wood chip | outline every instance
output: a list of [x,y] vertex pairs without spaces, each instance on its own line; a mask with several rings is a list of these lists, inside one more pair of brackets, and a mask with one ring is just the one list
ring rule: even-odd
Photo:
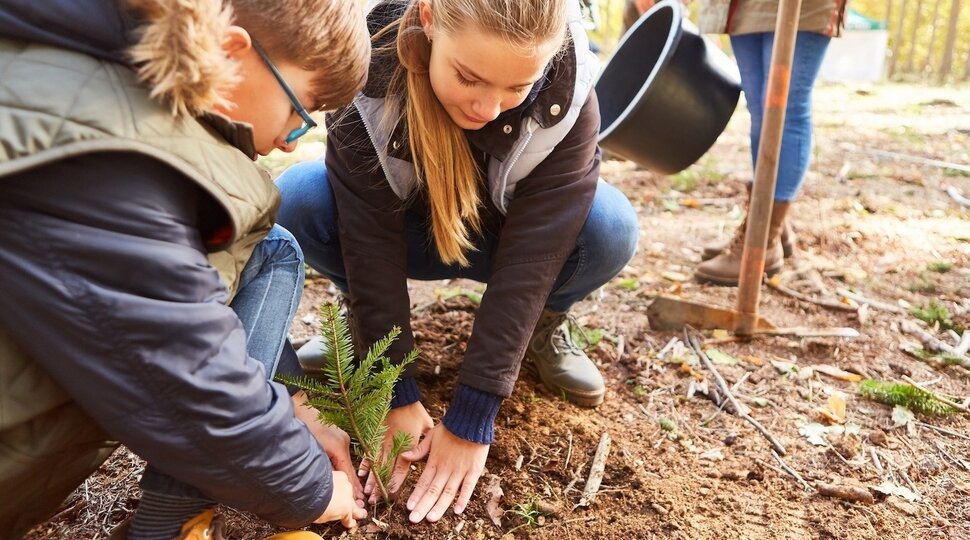
[[817,483],[816,486],[818,493],[824,496],[833,497],[843,500],[866,504],[872,504],[874,500],[872,493],[866,488],[861,486]]

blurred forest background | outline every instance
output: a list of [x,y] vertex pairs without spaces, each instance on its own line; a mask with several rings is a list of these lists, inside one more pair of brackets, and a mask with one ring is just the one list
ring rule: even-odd
[[[867,18],[886,23],[889,34],[889,45],[885,62],[886,76],[888,80],[943,84],[970,80],[970,15],[966,0],[849,0],[849,6]],[[626,0],[595,0],[599,13],[599,25],[590,31],[591,38],[607,53],[614,47],[622,32],[622,18]],[[698,7],[694,1],[686,5],[693,21]]]

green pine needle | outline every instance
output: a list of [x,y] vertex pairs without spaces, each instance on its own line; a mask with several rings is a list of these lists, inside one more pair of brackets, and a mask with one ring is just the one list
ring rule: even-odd
[[868,379],[860,382],[859,388],[862,395],[867,398],[889,405],[898,405],[903,406],[912,411],[928,415],[949,415],[957,412],[954,408],[936,399],[932,393],[908,384],[882,382],[877,380]]
[[390,410],[393,388],[406,366],[417,359],[417,350],[409,352],[399,363],[393,364],[385,354],[400,332],[400,328],[394,327],[389,334],[372,345],[365,358],[358,362],[354,355],[354,349],[347,321],[334,303],[321,306],[321,323],[320,332],[325,344],[325,362],[321,379],[317,380],[304,377],[297,378],[279,375],[275,378],[281,382],[304,390],[308,396],[308,403],[318,410],[322,421],[336,426],[348,433],[352,440],[352,449],[358,459],[366,459],[372,463],[372,471],[376,472],[378,485],[386,501],[390,498],[387,486],[394,463],[399,455],[411,447],[412,442],[410,434],[399,433],[394,436],[391,451],[381,459],[381,452],[387,427],[384,422]]

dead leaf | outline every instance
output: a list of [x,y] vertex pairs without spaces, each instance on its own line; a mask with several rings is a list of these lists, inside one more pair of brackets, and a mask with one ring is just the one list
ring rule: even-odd
[[718,365],[726,365],[730,366],[739,364],[738,359],[731,355],[715,348],[709,348],[704,351],[713,364]]
[[851,373],[831,365],[825,364],[819,364],[810,367],[814,370],[837,379],[849,382],[858,382],[862,380],[862,376],[854,373]]
[[715,447],[708,450],[703,453],[698,458],[711,461],[720,461],[725,459],[725,456],[720,448]]
[[845,398],[840,392],[829,397],[825,408],[816,409],[821,416],[832,423],[843,424],[847,421],[847,415]]
[[764,360],[757,356],[749,355],[743,356],[744,360],[755,366],[760,367],[764,365]]
[[723,339],[727,338],[731,335],[727,330],[723,329],[714,329],[712,332],[712,337],[715,339]]
[[918,502],[920,498],[918,494],[908,488],[900,486],[886,479],[881,485],[870,488],[880,493],[887,495],[894,495],[904,499],[910,502]]
[[505,511],[501,509],[499,505],[504,495],[504,493],[500,485],[501,481],[500,477],[493,474],[488,474],[488,484],[485,489],[485,493],[488,497],[486,504],[486,510],[492,522],[498,527],[502,526],[501,520]]
[[825,437],[827,433],[826,427],[821,424],[813,422],[802,426],[799,429],[799,433],[805,437],[812,444],[818,446],[827,446],[828,443]]
[[896,404],[892,412],[893,427],[908,426],[914,421],[915,415],[905,407]]
[[670,281],[677,282],[683,282],[687,281],[691,278],[683,273],[670,270],[661,272],[661,277]]
[[698,200],[693,198],[684,198],[679,201],[682,206],[696,209],[702,206]]
[[771,363],[779,373],[783,374],[794,373],[797,369],[797,365],[794,363],[781,360],[771,360]]

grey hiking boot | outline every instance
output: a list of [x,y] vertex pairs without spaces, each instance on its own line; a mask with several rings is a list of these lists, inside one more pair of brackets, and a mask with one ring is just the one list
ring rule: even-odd
[[[323,368],[326,362],[326,355],[329,349],[329,344],[325,343],[323,339],[319,334],[311,338],[296,351],[299,362],[306,375],[312,378],[323,375]],[[349,302],[343,294],[337,296],[336,301],[339,311],[345,318],[350,329],[354,344],[357,345],[358,340],[355,334],[356,330],[352,313],[349,308]]]
[[587,354],[573,342],[565,323],[567,317],[566,313],[559,313],[548,310],[543,310],[526,351],[526,358],[535,364],[540,378],[543,383],[550,392],[562,396],[568,401],[577,405],[587,407],[595,407],[603,402],[605,395],[605,385],[602,375]]

